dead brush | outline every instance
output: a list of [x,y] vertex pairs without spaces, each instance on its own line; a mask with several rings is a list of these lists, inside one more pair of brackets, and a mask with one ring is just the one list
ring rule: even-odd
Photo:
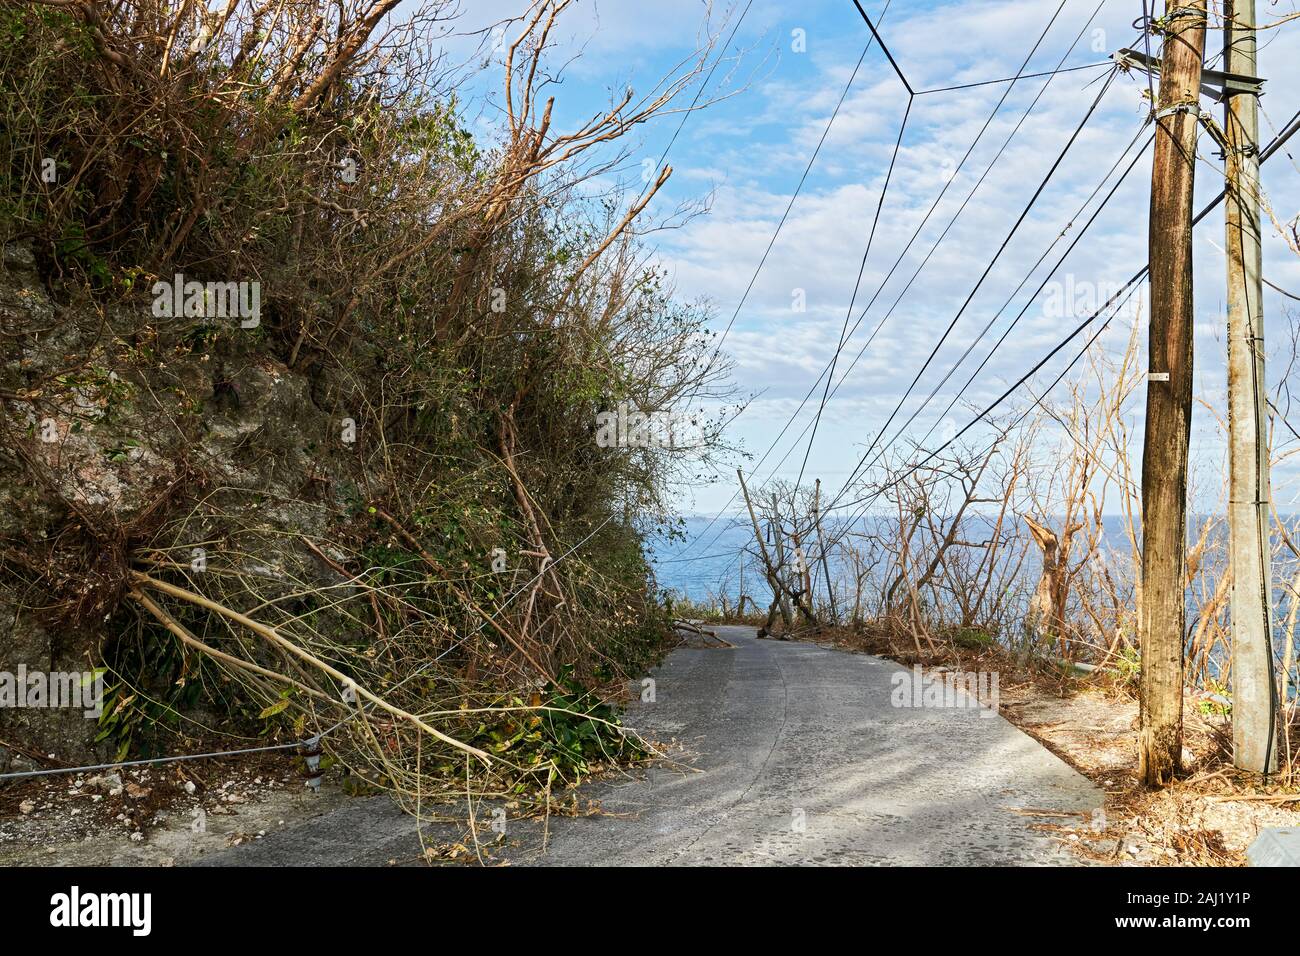
[[[659,116],[708,105],[682,102],[717,54],[715,33],[644,94],[618,90],[605,110],[567,130],[557,123],[550,51],[572,0],[533,2],[496,58],[505,97],[500,127],[490,142],[477,142],[456,107],[463,77],[440,57],[439,34],[454,5],[437,0],[397,17],[394,0],[200,6],[180,0],[134,0],[114,6],[32,1],[5,5],[0,16],[23,19],[22,42],[0,47],[4,123],[14,142],[13,215],[0,223],[0,239],[33,239],[51,287],[81,285],[139,318],[153,278],[185,270],[266,284],[262,324],[248,336],[190,321],[142,322],[113,357],[138,363],[141,403],[158,416],[138,437],[161,453],[200,446],[214,421],[235,436],[221,461],[196,460],[138,523],[107,532],[68,509],[50,519],[50,555],[10,548],[16,575],[105,638],[139,634],[181,651],[176,680],[210,681],[234,698],[223,717],[243,731],[322,738],[328,757],[413,807],[452,793],[552,793],[599,769],[641,759],[648,748],[621,727],[603,697],[658,654],[668,630],[647,589],[638,526],[666,519],[668,488],[721,445],[710,440],[701,451],[598,448],[591,423],[604,407],[630,399],[648,414],[700,398],[726,398],[727,361],[706,355],[704,310],[675,303],[637,241],[649,203],[671,174],[591,201],[582,184],[618,170],[629,154],[622,137]],[[33,174],[43,156],[56,158],[57,189]],[[340,449],[334,426],[347,417],[359,438]],[[510,552],[508,574],[490,570],[492,549]],[[279,402],[283,383],[301,387],[296,407]],[[187,557],[199,545],[207,551],[201,571]],[[253,383],[271,381],[254,409]],[[7,416],[27,412],[6,398]]]

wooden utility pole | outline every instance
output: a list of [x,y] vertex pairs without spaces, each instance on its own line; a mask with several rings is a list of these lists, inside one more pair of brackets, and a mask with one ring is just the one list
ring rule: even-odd
[[812,603],[812,589],[810,572],[806,553],[797,527],[792,530],[791,536],[795,551],[793,565],[799,588],[810,604]]
[[781,607],[786,631],[790,629],[791,619],[783,604],[783,590],[778,574],[768,554],[760,526],[744,479],[742,470],[738,468],[737,473],[758,546],[766,577],[773,595],[766,622],[758,635],[761,637],[770,632],[773,625],[777,608]]
[[1150,290],[1149,369],[1142,472],[1143,518],[1143,599],[1138,618],[1142,657],[1139,753],[1139,774],[1148,786],[1163,786],[1181,770],[1183,667],[1185,619],[1186,492],[1192,399],[1193,335],[1192,209],[1201,77],[1206,27],[1206,0],[1166,0],[1165,35],[1158,100],[1150,209]]
[[[1234,766],[1244,770],[1267,773],[1276,769],[1277,716],[1272,667],[1272,584],[1270,530],[1270,491],[1265,374],[1257,94],[1225,87],[1224,131],[1228,338],[1229,492],[1233,709],[1232,716]],[[1256,75],[1255,0],[1224,0],[1225,73],[1252,78]]]
[[828,564],[828,559],[820,517],[820,478],[815,481],[815,489],[813,509],[814,524],[817,536],[820,559],[825,579],[832,622],[838,624],[838,612]]
[[780,586],[780,597],[782,617],[788,630],[793,624],[793,613],[787,591],[788,585],[786,579],[786,564],[783,528],[780,519],[778,497],[774,491],[771,496],[772,506],[772,524],[777,566],[776,573]]

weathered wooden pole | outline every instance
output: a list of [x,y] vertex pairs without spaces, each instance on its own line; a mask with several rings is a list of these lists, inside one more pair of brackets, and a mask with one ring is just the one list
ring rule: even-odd
[[776,565],[775,574],[779,589],[780,607],[784,626],[788,631],[793,625],[793,613],[788,594],[788,585],[784,576],[786,572],[786,564],[784,540],[784,531],[780,520],[778,496],[774,491],[771,497],[772,516],[771,523],[773,529],[774,547],[776,554]]
[[[744,479],[742,470],[738,468],[737,473],[758,546],[766,577],[772,592],[772,599],[766,623],[760,631],[760,637],[771,630],[776,610],[781,604],[783,597],[783,590],[776,570],[769,556],[751,499]],[[787,614],[785,622],[788,631],[790,622]]]
[[1192,398],[1193,330],[1192,209],[1201,78],[1206,27],[1206,0],[1172,0],[1166,3],[1166,29],[1158,99],[1150,210],[1150,291],[1149,368],[1142,471],[1143,517],[1143,598],[1139,616],[1142,659],[1139,752],[1139,775],[1148,786],[1163,786],[1181,770],[1184,630],[1185,626],[1186,494]]
[[[1258,93],[1238,90],[1225,85],[1225,199],[1228,339],[1229,495],[1229,537],[1231,585],[1233,763],[1239,769],[1267,773],[1276,769],[1277,707],[1272,661],[1273,626],[1267,393],[1265,371],[1258,131],[1259,127]],[[1225,73],[1254,78],[1256,74],[1255,0],[1224,0]]]
[[825,579],[832,622],[838,624],[838,612],[828,564],[828,557],[820,517],[820,478],[815,480],[815,489],[813,511],[814,521],[820,554],[820,559]]

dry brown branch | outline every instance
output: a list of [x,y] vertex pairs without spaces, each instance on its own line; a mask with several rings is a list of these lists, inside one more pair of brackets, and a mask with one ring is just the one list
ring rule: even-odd
[[396,717],[408,721],[425,733],[490,765],[492,759],[484,752],[447,736],[414,715],[394,706],[371,692],[332,666],[299,647],[279,633],[276,629],[260,623],[203,596],[136,571],[130,575],[137,586],[152,588],[221,615],[240,624],[271,642],[280,649],[302,660],[346,686],[354,688],[356,694]]

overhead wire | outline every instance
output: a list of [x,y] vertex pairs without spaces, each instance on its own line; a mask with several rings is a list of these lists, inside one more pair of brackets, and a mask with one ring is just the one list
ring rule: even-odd
[[[852,370],[888,320],[911,288],[932,257],[949,233],[985,181],[1040,100],[1051,82],[1053,76],[1049,75],[1049,79],[1038,92],[1023,115],[1009,134],[996,154],[922,261],[897,297],[894,302],[860,349],[833,392],[829,392],[830,396],[834,394],[847,376],[848,372]],[[1020,67],[1021,72],[1026,68],[1066,5],[1063,0],[1046,25]],[[1100,11],[1106,0],[1102,0],[1077,35],[1070,47],[1062,57],[1059,63],[1063,64]],[[1009,87],[988,118],[963,160],[963,164],[1011,92],[1011,87]],[[864,309],[849,335],[853,335],[886,285],[894,270],[892,268],[873,298]],[[796,485],[801,481],[816,433],[816,422],[814,422],[809,444],[804,456],[804,467],[801,467],[799,478]],[[944,191],[942,191],[913,236],[914,239],[942,198]],[[825,393],[818,414],[818,419],[829,397]],[[895,263],[895,269],[911,245],[911,241]],[[831,379],[827,378],[827,390],[830,391]],[[777,465],[778,470],[789,453]],[[800,437],[809,430],[806,426]],[[838,358],[838,349],[834,358]],[[956,173],[949,180],[955,179]]]
[[837,345],[826,380],[824,392],[812,425],[812,431],[795,486],[801,483],[829,391],[834,376],[835,366],[846,342],[846,335],[871,249],[903,139],[915,97],[911,95],[908,99],[876,210],[847,309]]
[[919,381],[929,367],[1001,257],[1025,221],[1100,104],[1118,71],[1114,69],[1094,100],[1028,201],[960,308],[949,323],[901,398],[840,491],[831,502],[836,503],[851,484],[857,473],[866,462],[877,443],[885,434]]
[[[1077,233],[1067,249],[989,351],[979,365],[940,414],[919,444],[923,446],[939,423],[950,411],[1016,327],[1078,244],[1130,174],[1151,143],[1151,138],[1142,149],[1136,152],[1105,198]],[[965,361],[1024,286],[1073,224],[1073,219],[1082,213],[1124,160],[1150,123],[1146,120],[1080,210],[1063,231],[1057,236],[1022,279],[1009,299],[969,344],[965,350],[917,409],[912,414],[895,435],[895,441],[900,437]]]
[[[1081,333],[1099,316],[1114,305],[1117,309],[1123,305],[1149,273],[1149,262],[1139,270],[1100,308],[1088,316],[1042,359],[954,435],[925,457],[919,464],[927,463],[953,444],[964,434],[989,415],[1020,387],[1029,380],[1053,357]],[[1277,152],[1300,127],[1300,112],[1298,110],[1282,131],[1260,153],[1261,165]],[[1083,349],[1043,392],[1037,401],[1041,402],[1092,346],[1114,316],[1114,312],[1099,328]],[[1221,191],[1192,218],[1191,226],[1195,227],[1225,199],[1226,191]],[[860,498],[835,506],[842,510],[880,497],[880,488]],[[892,481],[887,487],[895,486],[898,481]],[[906,475],[916,472],[914,467]],[[833,509],[825,508],[822,513]]]
[[[790,199],[731,317],[714,347],[712,354],[705,368],[711,368],[736,321],[764,266],[780,234],[834,123],[872,45],[873,40],[868,40],[827,122]],[[892,0],[887,0],[882,15],[887,12]]]
[[[1049,71],[1048,77],[967,196],[929,251],[885,316],[877,325],[842,377],[840,385],[862,357],[961,215],[1048,89],[1057,71]],[[1011,93],[1017,78],[1013,77],[1010,85],[999,99],[892,265],[871,299],[863,309],[844,341],[850,340],[915,243]],[[822,372],[809,388],[797,407],[759,459],[755,471],[761,467],[797,418],[831,366],[829,361]],[[684,550],[688,551],[708,533],[741,493],[738,488]],[[1059,68],[1074,50],[1107,1],[1100,1],[1058,63]],[[1026,68],[1056,19],[1054,15],[1020,66],[1021,73]],[[779,469],[811,426],[807,424],[796,440],[775,467]],[[839,387],[838,383],[830,394],[832,398]],[[718,540],[720,533],[710,542],[710,546]],[[880,36],[873,30],[873,40]],[[892,54],[886,51],[893,63]]]

